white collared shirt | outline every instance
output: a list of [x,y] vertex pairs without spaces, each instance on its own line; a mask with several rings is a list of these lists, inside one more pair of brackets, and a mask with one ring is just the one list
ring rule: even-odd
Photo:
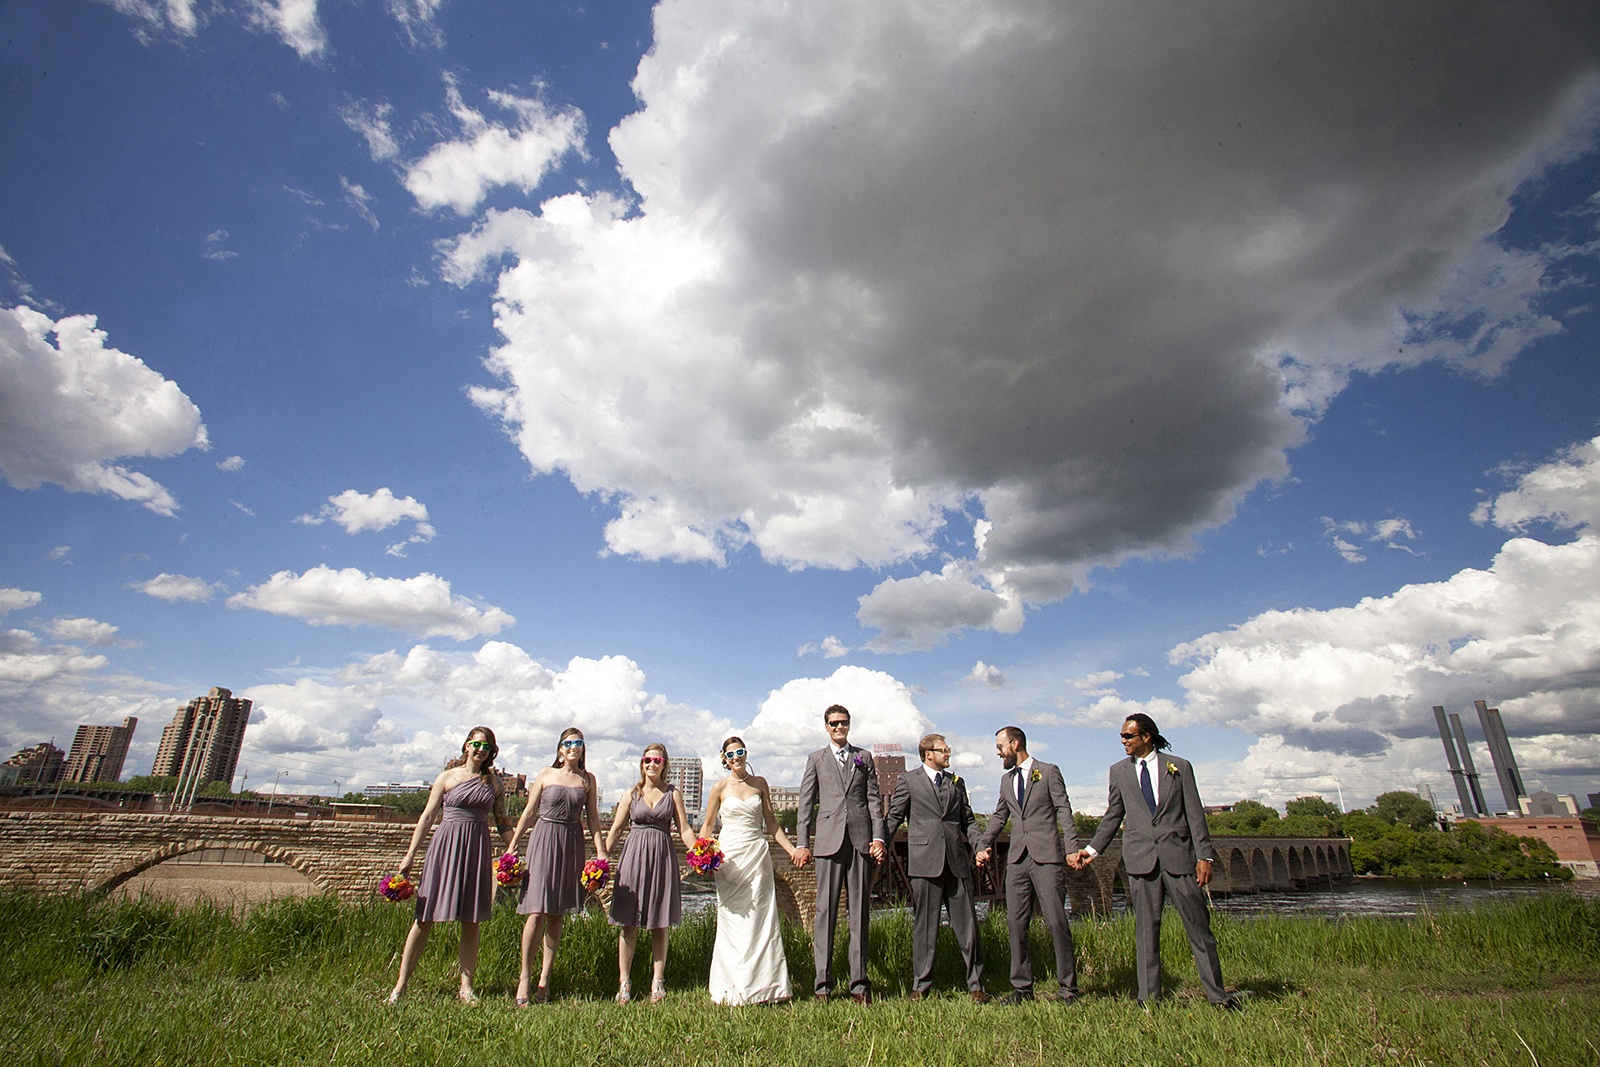
[[829,744],[833,751],[833,757],[836,763],[844,763],[847,767],[849,760],[849,748],[848,744],[842,746],[838,745]]
[[948,773],[935,768],[925,763],[921,765],[928,776],[930,781],[936,786],[938,785],[938,776],[942,773]]
[[[1023,791],[1025,793],[1028,781],[1031,774],[1034,762],[1034,758],[1030,756],[1027,760],[1016,767],[1014,771],[1020,773]],[[1014,787],[1011,782],[1007,782],[1007,788],[1013,789],[1014,796]],[[1013,772],[1007,772],[1008,777]]]
[[[1135,766],[1134,771],[1136,782],[1139,777],[1139,764],[1148,767],[1153,791],[1159,802],[1159,780],[1158,776],[1160,772],[1159,751],[1154,749],[1145,757],[1134,759]],[[1099,856],[1099,852],[1090,845],[1086,845],[1085,849],[1091,857]]]

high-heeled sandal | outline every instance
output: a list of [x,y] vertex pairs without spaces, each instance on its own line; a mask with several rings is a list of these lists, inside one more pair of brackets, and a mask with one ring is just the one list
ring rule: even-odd
[[628,1004],[631,1000],[631,981],[627,980],[622,980],[619,985],[619,990],[615,997],[615,1002],[619,1004]]
[[548,986],[541,985],[536,988],[534,995],[534,1002],[540,1004],[547,1003],[550,996]]
[[650,1000],[652,1004],[660,1002],[666,998],[666,988],[664,979],[655,979],[652,984]]

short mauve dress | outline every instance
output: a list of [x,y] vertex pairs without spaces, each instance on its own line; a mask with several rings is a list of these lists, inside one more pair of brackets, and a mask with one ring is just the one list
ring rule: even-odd
[[525,860],[528,871],[528,883],[517,911],[522,914],[565,914],[578,911],[582,898],[579,880],[585,860],[585,842],[581,821],[586,806],[587,792],[583,787],[545,785],[540,792],[538,817],[529,838]]
[[475,776],[450,788],[444,795],[442,820],[428,844],[415,905],[416,922],[454,921],[476,923],[488,920],[492,909],[494,889],[492,869],[493,855],[490,825],[496,796],[492,785]]
[[629,818],[631,826],[623,850],[612,894],[610,921],[615,925],[653,929],[681,924],[682,890],[677,859],[672,839],[672,826],[674,819],[673,786],[669,783],[655,806],[647,806],[636,789],[631,795]]

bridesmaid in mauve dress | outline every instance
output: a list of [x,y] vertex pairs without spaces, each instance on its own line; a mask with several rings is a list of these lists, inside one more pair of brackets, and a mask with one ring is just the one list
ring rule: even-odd
[[686,848],[692,847],[695,840],[681,796],[664,778],[668,757],[665,746],[658,743],[647,746],[641,759],[639,783],[618,803],[615,818],[605,844],[610,853],[625,826],[632,824],[620,861],[612,894],[610,921],[622,928],[619,938],[619,991],[615,1000],[625,1004],[631,1000],[630,974],[640,926],[651,932],[652,972],[651,1003],[658,1002],[666,997],[664,975],[670,928],[681,923],[682,894],[677,855],[671,839],[674,824]]
[[409,877],[421,841],[442,806],[443,819],[428,846],[416,899],[414,919],[405,943],[398,980],[388,1000],[392,1004],[402,997],[435,921],[461,921],[459,999],[470,1004],[477,1000],[472,985],[480,938],[479,924],[490,917],[494,888],[490,826],[491,817],[504,826],[505,814],[498,778],[491,772],[498,749],[493,732],[485,726],[472,730],[462,748],[462,760],[438,775],[399,869],[400,876]]
[[582,821],[586,813],[599,858],[607,857],[598,811],[596,778],[585,769],[583,735],[577,728],[567,728],[560,737],[555,764],[541,770],[529,788],[528,802],[513,832],[509,848],[512,852],[533,820],[526,858],[529,880],[517,912],[528,915],[522,938],[521,964],[516,1004],[530,1004],[532,948],[542,937],[542,959],[538,984],[531,999],[542,1004],[549,999],[549,979],[561,935],[563,915],[579,910],[583,896],[579,881],[586,853]]

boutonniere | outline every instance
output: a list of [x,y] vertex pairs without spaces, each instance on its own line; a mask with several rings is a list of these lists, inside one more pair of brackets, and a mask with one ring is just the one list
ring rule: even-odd
[[856,754],[853,759],[853,762],[855,766],[864,770],[867,769],[868,765],[866,758],[860,754]]
[[1037,768],[1031,772],[1030,781],[1033,782],[1038,782],[1042,780],[1043,776],[1041,772]]
[[960,785],[963,780],[958,774],[950,773],[950,780],[953,785]]
[[1174,777],[1178,776],[1179,770],[1177,766],[1174,762],[1168,761],[1166,764],[1166,770],[1168,774]]

